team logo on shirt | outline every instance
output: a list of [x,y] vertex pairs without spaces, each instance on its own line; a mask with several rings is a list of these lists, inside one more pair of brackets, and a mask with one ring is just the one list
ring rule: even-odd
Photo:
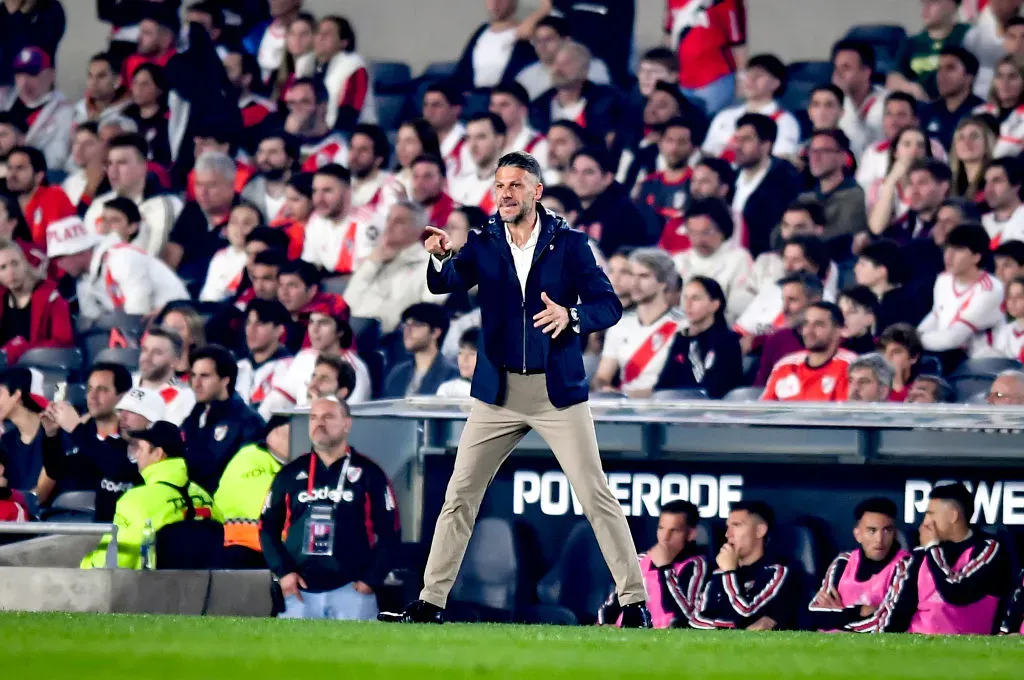
[[213,436],[215,441],[219,442],[223,441],[226,436],[228,429],[228,425],[225,424],[217,426],[214,430]]
[[832,392],[835,386],[836,382],[835,378],[831,376],[827,376],[822,379],[821,386],[823,392],[827,394]]
[[796,375],[789,375],[777,381],[775,389],[776,396],[781,400],[791,399],[799,394],[800,390],[800,381]]
[[347,480],[351,483],[356,483],[361,477],[362,469],[357,467],[350,467],[347,471]]

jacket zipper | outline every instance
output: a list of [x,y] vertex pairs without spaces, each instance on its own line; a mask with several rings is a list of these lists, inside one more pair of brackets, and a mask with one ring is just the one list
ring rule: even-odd
[[526,321],[525,296],[522,303],[523,336],[522,334],[523,342],[522,348],[523,356],[522,373],[525,375],[527,371],[527,367],[526,344],[527,340]]

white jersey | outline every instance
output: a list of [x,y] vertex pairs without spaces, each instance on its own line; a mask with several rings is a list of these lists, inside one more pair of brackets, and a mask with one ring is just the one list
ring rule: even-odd
[[440,384],[435,396],[447,398],[467,398],[471,396],[471,381],[460,377],[446,381]]
[[[173,377],[169,381],[157,386],[144,386],[156,391],[163,400],[165,405],[164,419],[180,426],[192,411],[196,403],[195,395],[191,388]],[[133,377],[133,385],[139,387],[141,382],[139,374],[135,373]]]
[[454,179],[472,171],[474,165],[469,152],[469,146],[466,136],[466,128],[461,122],[457,122],[444,138],[440,139],[440,150],[447,169],[446,175],[450,183]]
[[729,322],[735,321],[753,300],[756,294],[752,278],[753,261],[748,251],[740,246],[725,242],[715,253],[706,257],[701,255],[693,248],[677,254],[673,258],[678,272],[685,282],[696,276],[704,276],[714,279],[722,288],[727,300],[726,317]]
[[287,27],[281,22],[275,20],[267,28],[260,42],[256,57],[259,64],[264,82],[269,82],[283,61],[286,47],[286,39]]
[[995,355],[1024,362],[1024,321],[1018,319],[1001,326],[994,332],[992,346]]
[[520,131],[502,151],[502,155],[515,151],[528,153],[534,157],[541,166],[542,170],[546,168],[549,162],[549,145],[545,136],[525,124]]
[[221,302],[232,296],[237,291],[242,279],[248,256],[244,249],[237,249],[231,246],[218,250],[211,259],[204,285],[199,296],[199,300],[205,302]]
[[[166,244],[171,230],[183,208],[183,203],[178,197],[168,194],[160,194],[147,198],[140,196],[131,198],[139,209],[142,219],[137,236],[131,243],[157,258]],[[83,218],[86,228],[93,233],[101,233],[102,227],[101,223],[103,209],[107,202],[117,197],[117,192],[111,191],[94,198]]]
[[279,364],[292,360],[290,356],[279,356],[275,355],[260,365],[255,365],[251,357],[244,358],[237,362],[238,368],[238,376],[236,382],[236,391],[246,404],[259,405],[272,391],[272,379]]
[[747,113],[759,113],[767,116],[776,122],[778,129],[777,137],[772,149],[772,155],[779,157],[794,157],[798,153],[800,137],[799,123],[793,115],[781,108],[777,101],[773,100],[759,109],[748,108],[748,105],[744,104],[724,109],[716,115],[712,121],[702,148],[706,155],[723,158],[731,162],[735,159],[734,137],[738,120]]
[[[515,77],[516,81],[525,88],[531,101],[536,99],[553,87],[550,68],[537,60],[523,69]],[[607,66],[601,59],[594,57],[591,61],[587,77],[587,81],[600,85],[608,85],[611,81]]]
[[471,173],[454,179],[449,182],[450,189],[449,193],[455,202],[462,205],[479,207],[487,215],[494,213],[496,209],[493,190],[494,186],[494,173],[486,173],[482,178],[475,169]]
[[340,133],[332,132],[322,138],[305,144],[300,147],[301,169],[305,172],[315,173],[315,171],[328,164],[334,163],[348,167],[348,145],[346,140]]
[[885,103],[888,92],[880,86],[874,86],[865,101],[858,107],[848,95],[844,99],[843,114],[839,122],[839,127],[849,138],[851,150],[858,159],[865,149],[883,139],[883,116]]
[[378,171],[372,179],[360,181],[353,178],[351,197],[351,204],[353,208],[363,208],[374,213],[382,224],[385,220],[388,212],[395,203],[406,198],[406,193],[404,188],[394,175],[385,171]]
[[[993,152],[994,157],[1016,156],[1024,152],[1024,106],[1019,106],[1011,112],[1000,125],[998,141]],[[989,102],[975,108],[972,113],[976,115],[983,114],[988,114],[998,119],[999,111],[997,107]]]
[[990,244],[993,250],[1003,243],[1011,241],[1024,241],[1024,204],[1017,207],[1007,220],[999,221],[993,211],[982,216],[982,223],[991,239]]
[[81,200],[87,186],[88,180],[85,170],[77,170],[67,176],[61,184],[61,187],[73,205],[77,207]]
[[[323,82],[328,93],[329,103],[326,113],[326,122],[329,128],[334,128],[341,105],[347,101],[357,101],[362,96],[362,107],[359,112],[358,123],[377,124],[377,113],[372,76],[363,58],[355,52],[342,52],[331,58],[323,75]],[[363,86],[355,76],[360,70],[365,72],[367,81]]]
[[972,354],[991,345],[991,338],[987,332],[999,325],[1004,317],[1001,308],[1004,292],[1002,282],[986,272],[975,282],[969,285],[957,282],[951,274],[944,272],[936,280],[933,293],[933,308],[917,328],[925,350],[936,352],[964,349]]
[[314,213],[307,222],[301,259],[321,267],[327,271],[342,274],[351,274],[375,247],[382,230],[374,218],[373,214],[365,210],[355,209],[338,221],[333,221]]
[[653,389],[666,362],[673,337],[683,322],[683,318],[676,310],[670,309],[648,326],[642,325],[635,310],[623,314],[619,322],[607,330],[601,357],[615,360],[618,365],[622,391],[645,390]]
[[[320,351],[310,348],[302,350],[292,358],[279,361],[276,366],[271,378],[272,392],[261,402],[259,410],[261,416],[266,420],[280,410],[309,405],[308,389]],[[347,351],[340,356],[355,368],[356,382],[353,392],[347,399],[348,403],[360,403],[370,400],[372,396],[372,386],[368,368],[355,352]]]
[[[889,159],[892,142],[888,140],[882,140],[866,148],[860,157],[856,174],[856,180],[865,192],[866,196],[871,195],[873,187],[877,187],[885,178],[889,170]],[[936,139],[931,139],[931,146],[932,156],[937,160],[946,161],[946,151]]]
[[147,315],[159,311],[169,302],[191,298],[182,280],[162,261],[148,254],[135,246],[123,243],[117,234],[109,234],[94,250],[89,270],[79,279],[77,286],[81,315],[92,320],[107,312],[118,311],[133,315]]
[[[766,258],[763,262],[756,296],[733,326],[733,330],[743,336],[757,336],[769,334],[785,326],[786,320],[783,310],[783,301],[782,290],[777,281],[786,275],[780,264],[781,275],[773,279],[769,279],[775,272],[772,262]],[[830,265],[824,284],[824,300],[833,302],[837,299],[839,273],[836,265],[833,261]],[[763,254],[757,261],[762,262]]]

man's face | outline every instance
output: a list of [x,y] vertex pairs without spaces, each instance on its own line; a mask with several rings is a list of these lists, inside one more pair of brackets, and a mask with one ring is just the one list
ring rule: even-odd
[[311,85],[303,84],[298,86],[289,88],[286,92],[285,97],[285,103],[290,116],[294,116],[299,122],[299,127],[306,127],[311,119],[316,115],[317,107],[317,103],[315,93]]
[[1024,385],[1018,380],[1011,376],[1000,376],[995,379],[990,387],[987,397],[987,402],[992,405],[1007,406],[1024,404]]
[[145,159],[134,148],[120,147],[111,149],[107,154],[107,176],[114,191],[123,196],[132,196],[143,191],[145,183],[147,168]]
[[366,178],[379,167],[378,159],[375,154],[373,141],[368,135],[358,133],[351,136],[348,159],[349,169],[357,178]]
[[140,440],[133,440],[129,443],[128,452],[129,456],[134,458],[140,472],[152,465],[159,462],[164,459],[164,455],[161,449],[154,447],[151,443]]
[[109,63],[104,60],[91,61],[87,70],[86,97],[101,100],[109,100],[114,96],[119,80],[116,73],[112,70]]
[[338,28],[334,21],[326,20],[322,20],[319,25],[316,33],[314,37],[314,52],[318,60],[322,62],[327,61],[337,54],[342,51],[343,47]]
[[936,83],[940,97],[953,97],[961,94],[970,88],[972,79],[967,73],[961,61],[956,57],[942,54],[939,58],[939,65],[936,74]]
[[832,92],[825,90],[819,90],[812,94],[807,110],[813,129],[819,130],[824,129],[836,128],[843,113],[842,105]]
[[754,554],[763,547],[764,538],[767,533],[767,526],[754,515],[744,510],[730,512],[727,522],[726,540],[728,544],[734,547],[740,559]]
[[436,344],[440,331],[432,328],[429,324],[409,318],[405,320],[402,325],[403,341],[405,349],[411,353],[423,351]]
[[27,263],[20,247],[13,245],[0,251],[0,285],[9,290],[21,290],[27,281]]
[[620,300],[631,301],[633,282],[633,276],[630,262],[627,257],[620,255],[613,255],[608,261],[608,275],[614,291]]
[[986,169],[984,176],[984,188],[985,200],[993,210],[1002,210],[1012,208],[1020,202],[1019,193],[1020,187],[1011,185],[1004,168],[997,166]]
[[415,164],[412,169],[412,196],[414,200],[422,205],[430,205],[440,196],[443,191],[445,179],[437,165],[432,162],[421,162]]
[[974,253],[968,248],[947,245],[944,250],[944,255],[945,271],[951,274],[955,277],[960,278],[967,276],[979,266],[980,259],[980,255]]
[[674,556],[679,555],[690,541],[694,539],[695,528],[687,525],[686,516],[682,514],[667,513],[663,512],[659,517],[657,531],[657,542],[664,550],[667,555]]
[[413,213],[407,207],[400,205],[394,205],[388,212],[383,237],[384,243],[393,248],[401,249],[416,243],[421,232],[417,227]]
[[475,371],[477,359],[477,348],[470,345],[460,345],[457,356],[457,363],[461,377],[468,380],[471,380]]
[[491,167],[497,160],[504,142],[504,137],[496,134],[490,121],[486,120],[478,120],[469,123],[467,127],[467,138],[471,157],[480,169]]
[[70,276],[76,279],[82,276],[90,267],[92,256],[92,248],[88,250],[69,255],[56,257],[54,260],[58,267]]
[[817,275],[818,269],[816,265],[808,259],[802,246],[797,244],[787,244],[783,250],[783,266],[784,270],[787,274],[791,274],[799,272],[804,272]]
[[284,217],[300,222],[305,223],[313,209],[312,198],[306,196],[289,185],[285,191]]
[[109,371],[94,371],[87,380],[86,401],[89,414],[95,419],[104,419],[114,415],[115,407],[121,395],[116,390],[114,383],[114,375]]
[[797,283],[790,283],[782,286],[783,306],[783,313],[787,321],[787,325],[791,327],[801,318],[811,301],[804,286]]
[[333,450],[345,442],[352,425],[351,419],[345,413],[339,403],[323,399],[317,399],[311,406],[309,417],[309,436],[315,450]]
[[76,165],[83,168],[101,159],[104,149],[102,141],[88,129],[79,129],[75,134],[71,150],[72,158]]
[[875,317],[871,310],[860,305],[847,296],[841,296],[838,303],[840,308],[843,313],[845,322],[845,326],[844,330],[846,337],[859,337],[866,334],[871,333],[875,322]]
[[14,147],[22,143],[22,134],[13,126],[5,124],[0,124],[0,158],[6,158]]
[[248,92],[251,82],[251,78],[243,72],[242,55],[235,53],[229,53],[223,57],[222,63],[229,81],[239,93],[243,93]]
[[171,32],[150,19],[143,19],[139,24],[139,35],[137,43],[137,51],[140,55],[151,57],[156,56],[162,53],[166,50],[170,38]]
[[830,314],[825,310],[815,307],[809,307],[804,313],[804,322],[801,333],[806,349],[811,352],[826,352],[838,346],[841,329],[834,322]]
[[489,18],[493,21],[503,21],[508,19],[515,14],[519,0],[487,0],[485,3]]
[[[958,504],[949,501],[937,499],[930,499],[923,523],[923,526],[930,530],[938,541],[947,541],[956,538],[956,528],[964,519]],[[968,522],[972,518],[965,518]]]
[[676,170],[685,166],[694,149],[690,130],[684,127],[674,126],[665,130],[659,142],[659,152],[671,169]]
[[883,402],[887,400],[889,395],[889,388],[880,383],[873,370],[866,367],[860,367],[850,372],[849,379],[849,385],[848,402]]
[[255,296],[260,299],[269,300],[277,299],[278,295],[278,268],[272,265],[253,263],[248,269],[250,279],[252,283]]
[[821,226],[814,224],[810,214],[805,210],[799,209],[797,210],[787,210],[783,215],[780,225],[780,236],[784,241],[799,235],[821,235],[823,229]]
[[658,82],[674,82],[678,79],[676,74],[671,71],[662,64],[655,61],[641,60],[637,73],[638,88],[642,96],[649,97],[653,93]]
[[332,352],[338,348],[338,332],[337,323],[334,318],[322,313],[311,314],[308,326],[308,332],[311,346],[318,351],[322,352],[325,351]]
[[904,129],[917,124],[917,117],[912,107],[907,102],[899,100],[886,101],[883,113],[883,131],[887,140],[894,140],[897,134]]
[[555,58],[559,50],[564,43],[564,39],[555,30],[548,26],[540,26],[535,29],[532,42],[540,62],[544,64],[551,64]]
[[209,359],[201,359],[192,363],[191,385],[198,403],[205,404],[226,399],[228,379],[219,377],[217,373],[215,363]]
[[810,141],[808,153],[809,153],[811,174],[817,179],[823,179],[842,171],[845,161],[845,154],[833,138],[823,135],[817,135]]
[[964,216],[960,209],[954,206],[941,206],[936,213],[936,220],[931,232],[931,236],[934,242],[940,246],[944,246],[947,237],[949,232],[964,221]]
[[958,9],[958,4],[951,0],[921,0],[921,12],[923,24],[926,29],[938,27],[945,25],[952,21]]
[[910,184],[908,192],[908,201],[912,209],[919,212],[927,212],[935,210],[945,198],[949,183],[944,182],[940,184],[927,170],[918,170],[910,173]]
[[251,353],[264,352],[275,348],[279,342],[284,329],[272,323],[262,322],[255,311],[248,313],[245,328],[247,346]]
[[901,376],[905,379],[910,376],[914,364],[917,363],[918,358],[911,356],[909,349],[905,346],[896,342],[889,342],[883,350],[883,355],[890,365],[894,367],[897,376]]
[[525,106],[514,97],[508,94],[502,93],[495,93],[490,96],[489,112],[497,114],[502,119],[506,126],[511,129],[523,123],[526,117],[527,110]]
[[596,161],[588,156],[579,156],[572,163],[568,179],[569,186],[575,191],[582,201],[592,201],[608,188],[614,178],[610,172],[605,172]]
[[503,221],[507,223],[516,223],[520,221],[535,208],[543,190],[543,186],[529,173],[524,169],[513,167],[503,167],[498,169],[495,176],[494,192],[499,214]]
[[284,140],[278,137],[270,137],[261,141],[258,147],[255,158],[256,164],[261,173],[278,175],[282,171],[287,170],[291,163],[286,150]]
[[548,133],[547,139],[549,147],[549,166],[564,171],[568,169],[572,157],[582,146],[579,140],[573,132],[563,126],[553,126]]
[[196,169],[195,174],[195,191],[196,201],[205,214],[212,215],[221,215],[227,213],[230,208],[234,195],[233,178],[229,179],[214,171],[203,171]]
[[1024,26],[1020,25],[1015,25],[1006,29],[1003,40],[1003,47],[1007,54],[1012,54],[1018,56],[1024,53]]
[[119,235],[124,242],[130,242],[133,238],[138,226],[129,223],[128,218],[119,210],[108,208],[104,208],[96,231],[101,234],[115,233]]
[[938,387],[936,383],[931,380],[919,378],[914,380],[910,386],[906,400],[906,403],[938,403]]
[[695,168],[691,181],[691,198],[696,199],[717,197],[721,198],[725,196],[728,188],[722,183],[717,173],[710,168],[704,165],[699,165]]
[[756,166],[763,161],[770,155],[771,145],[761,141],[753,127],[749,125],[744,125],[737,130],[733,138],[736,155],[736,164],[741,168],[748,168]]
[[652,127],[664,124],[674,117],[680,115],[678,102],[668,93],[661,90],[655,90],[647,99],[643,113],[643,122],[645,126]]
[[25,73],[19,73],[15,74],[15,85],[23,101],[31,103],[38,101],[52,89],[53,77],[53,71],[49,69],[45,69],[37,75],[32,75]]
[[551,78],[553,86],[557,89],[565,89],[578,86],[585,81],[589,65],[584,64],[583,61],[569,45],[564,45],[557,53],[551,68]]
[[747,68],[746,76],[743,82],[743,90],[746,99],[758,101],[771,98],[780,84],[778,80],[767,71],[759,67]]
[[424,94],[422,116],[435,130],[448,130],[458,121],[462,108],[451,106],[445,96],[438,92],[428,92]]
[[148,429],[151,423],[148,419],[141,415],[126,410],[117,411],[120,435],[126,440],[131,441],[130,437],[127,433],[134,430]]
[[853,531],[855,539],[861,547],[865,556],[876,562],[884,559],[890,552],[896,539],[896,529],[894,519],[882,513],[865,512],[857,523]]
[[23,153],[13,153],[7,159],[7,187],[10,192],[16,195],[29,195],[35,191],[42,177],[42,173],[36,174],[33,169],[27,155]]
[[862,62],[857,52],[852,50],[839,50],[833,59],[833,68],[832,83],[838,87],[845,93],[858,92],[870,85],[870,78],[871,72]]
[[313,286],[307,287],[304,281],[297,274],[281,274],[278,278],[278,299],[292,315],[296,314],[311,300],[317,288]]
[[1005,304],[1007,313],[1011,318],[1016,319],[1024,318],[1024,285],[1018,282],[1014,282],[1006,285],[1006,293]]
[[664,283],[658,281],[653,271],[639,262],[633,260],[631,267],[633,283],[632,292],[632,300],[638,304],[648,304],[664,295],[666,287]]
[[337,372],[328,364],[316,364],[307,390],[310,401],[318,398],[327,397],[345,398],[346,395],[341,395],[337,394],[339,389]]
[[319,216],[332,220],[339,219],[348,212],[351,194],[349,185],[337,178],[329,175],[317,174],[313,180],[313,194],[312,199],[314,211]]
[[724,237],[711,219],[703,215],[691,217],[686,220],[686,227],[691,243],[692,248],[703,257],[707,257],[715,253],[721,246],[724,241]]

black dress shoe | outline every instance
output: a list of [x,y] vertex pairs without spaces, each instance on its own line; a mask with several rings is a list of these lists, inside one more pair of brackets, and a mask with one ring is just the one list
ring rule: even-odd
[[644,603],[635,603],[626,605],[621,608],[621,628],[652,628],[652,621],[649,611]]
[[393,623],[429,623],[440,624],[444,622],[442,609],[430,603],[420,600],[416,600],[407,606],[403,612],[379,612],[377,621]]

